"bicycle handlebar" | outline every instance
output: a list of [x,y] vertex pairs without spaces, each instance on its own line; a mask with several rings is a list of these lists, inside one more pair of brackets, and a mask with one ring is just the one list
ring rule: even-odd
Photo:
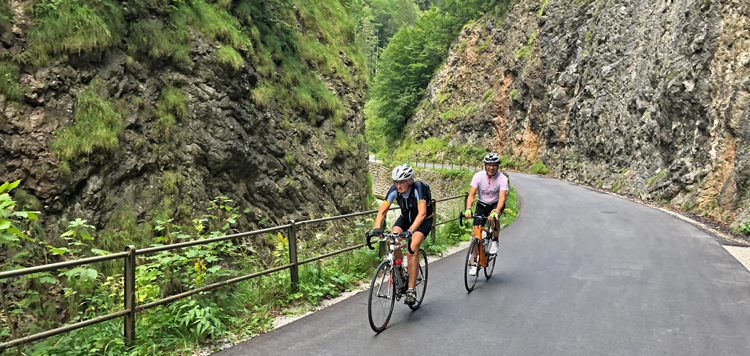
[[[381,238],[376,241],[378,242],[391,240],[389,241],[393,244],[395,244],[397,239],[400,238],[399,234],[391,233],[384,232]],[[415,253],[411,248],[411,242],[413,238],[409,237],[406,239],[406,243],[398,246],[395,248],[403,248],[405,244],[410,255]],[[366,243],[371,250],[375,250],[371,243],[371,237],[376,236],[369,232],[371,231],[365,231]]]
[[[489,220],[488,217],[489,216],[472,214],[468,219],[473,219],[477,217],[480,217],[484,219]],[[463,213],[459,213],[459,225],[463,227],[463,220],[465,217]]]

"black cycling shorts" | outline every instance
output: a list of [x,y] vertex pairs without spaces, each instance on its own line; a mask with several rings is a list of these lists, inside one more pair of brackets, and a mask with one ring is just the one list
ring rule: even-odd
[[[433,224],[434,218],[430,216],[430,218],[425,219],[415,231],[422,232],[424,236],[428,236],[431,230]],[[394,227],[399,226],[403,231],[407,231],[412,225],[407,219],[405,219],[402,215],[395,221]]]
[[[490,204],[485,204],[481,202],[477,202],[475,214],[477,216],[474,220],[474,226],[484,226],[487,220],[487,218],[493,209],[494,210],[497,206],[497,202]],[[500,210],[500,216],[504,209],[504,205]],[[477,217],[482,215],[484,218]]]

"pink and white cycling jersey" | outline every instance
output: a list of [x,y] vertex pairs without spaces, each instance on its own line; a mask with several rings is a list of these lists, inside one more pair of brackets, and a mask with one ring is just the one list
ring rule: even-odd
[[476,187],[479,193],[479,201],[485,204],[491,204],[497,202],[499,199],[499,190],[508,190],[508,178],[498,170],[493,177],[488,178],[486,170],[482,170],[474,175],[471,183],[471,187]]

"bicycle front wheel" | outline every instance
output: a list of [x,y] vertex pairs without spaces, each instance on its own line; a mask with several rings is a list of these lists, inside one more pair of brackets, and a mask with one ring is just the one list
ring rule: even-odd
[[486,278],[486,279],[490,279],[494,270],[495,265],[497,258],[497,254],[493,255],[487,254],[487,265],[484,269],[484,274]]
[[[480,242],[478,238],[473,238],[470,244],[467,252],[467,256],[465,260],[465,272],[464,276],[466,291],[471,292],[474,288],[478,277],[479,259],[479,246]],[[471,273],[473,269],[474,274]]]
[[383,331],[386,327],[390,319],[395,301],[395,295],[396,291],[393,279],[393,266],[388,262],[384,261],[377,268],[373,276],[370,287],[368,305],[368,315],[371,328],[378,333]]
[[[416,302],[412,305],[408,305],[412,310],[416,310],[421,306],[427,286],[428,278],[428,265],[426,253],[421,247],[418,252],[419,260],[419,266],[417,278],[414,289],[416,293]],[[410,273],[416,272],[410,269]]]

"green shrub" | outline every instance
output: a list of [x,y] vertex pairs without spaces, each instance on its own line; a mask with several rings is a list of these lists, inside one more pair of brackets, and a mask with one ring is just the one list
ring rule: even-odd
[[0,27],[5,27],[11,24],[14,12],[9,0],[2,0],[0,3]]
[[540,160],[531,165],[530,172],[533,174],[537,174],[546,175],[549,171],[549,170],[544,164],[544,163]]
[[747,235],[750,235],[750,220],[749,220],[747,221],[746,221],[742,224],[739,226],[739,230],[743,233]]
[[112,152],[119,148],[119,138],[124,129],[122,115],[109,99],[100,96],[99,91],[105,88],[99,80],[93,80],[90,85],[79,94],[74,109],[74,124],[65,129],[52,144],[52,148],[59,160],[68,161],[82,155],[89,155],[98,150]]

